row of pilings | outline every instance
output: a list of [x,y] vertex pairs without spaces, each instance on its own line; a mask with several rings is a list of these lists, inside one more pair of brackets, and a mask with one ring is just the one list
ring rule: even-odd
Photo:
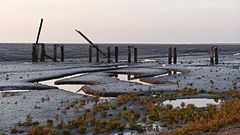
[[[37,44],[33,44],[32,47],[32,62],[37,62],[39,61],[44,62],[46,58],[52,59],[55,62],[57,62],[57,53],[59,49],[60,51],[60,61],[64,62],[64,45],[60,44],[54,44],[53,47],[53,57],[50,56],[46,54],[45,44],[43,43],[39,43]],[[128,46],[127,49],[127,62],[130,63],[137,63],[138,61],[138,50],[136,46]],[[119,61],[119,47],[115,46],[114,49],[114,58],[112,58],[112,47],[107,47],[107,54],[108,60],[107,58],[107,63],[111,63],[113,62],[118,63]],[[175,47],[169,47],[168,50],[168,64],[177,64],[177,57],[178,59],[177,52],[177,48]],[[211,47],[210,50],[210,65],[215,65],[219,63],[218,55],[219,51],[218,52],[218,47]],[[93,49],[95,49],[96,55],[95,61],[98,63],[100,62],[100,55],[99,50],[93,47],[94,46],[89,46],[89,63],[92,63],[93,61]],[[40,59],[39,57],[40,54]]]
[[[45,47],[45,44],[43,43],[39,43],[37,44],[33,44],[32,47],[32,62],[37,62],[39,61],[44,62],[46,58],[52,59],[54,63],[55,62],[59,61],[57,59],[57,52],[59,48],[60,50],[60,61],[62,61],[63,63],[64,59],[64,45],[58,44],[54,44],[53,47],[53,57],[49,55],[47,55]],[[40,54],[40,59],[39,57]]]
[[[138,59],[137,54],[138,56],[137,48],[134,46],[128,46],[128,52],[127,50],[128,54],[128,63],[132,63],[132,51],[133,53],[133,62],[136,63],[138,62]],[[107,47],[107,55],[108,59],[107,62],[109,63],[113,62],[112,57],[112,52],[111,47]],[[119,61],[119,53],[118,49],[119,51],[118,47],[114,47],[114,50],[115,54],[114,52],[115,57],[114,58],[116,63],[120,62]],[[92,63],[93,61],[93,49],[95,49],[91,46],[89,46],[89,63]],[[99,51],[100,50],[96,49],[96,62],[98,63],[100,59],[99,55]]]

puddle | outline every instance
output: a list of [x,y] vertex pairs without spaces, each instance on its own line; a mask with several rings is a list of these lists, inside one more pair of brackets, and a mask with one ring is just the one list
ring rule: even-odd
[[157,62],[157,60],[147,59],[143,59],[145,60],[141,60],[141,62]]
[[236,53],[232,55],[236,56],[240,55],[240,53]]
[[[83,95],[89,96],[93,96],[94,95],[87,94],[81,90],[82,91],[78,91],[85,85],[77,84],[69,84],[55,85],[54,82],[64,79],[75,77],[80,76],[87,74],[88,73],[79,73],[81,74],[77,74],[69,76],[59,78],[50,80],[42,81],[38,82],[41,84],[52,86],[59,87],[57,88],[61,89],[71,92]],[[115,99],[115,97],[100,97],[100,99],[105,99],[103,100],[107,99],[108,100]]]
[[75,93],[76,93],[76,92],[80,94],[85,94],[85,93],[81,91],[79,92],[76,91],[78,91],[85,85],[77,84],[67,84],[59,85],[55,85],[54,82],[64,79],[66,79],[79,76],[86,74],[87,73],[79,73],[81,74],[77,74],[73,75],[60,78],[43,81],[38,82],[41,84],[52,86],[59,87],[57,88],[61,89]]
[[[137,77],[133,75],[121,74],[115,74],[114,77],[117,78],[122,81],[132,82],[146,85],[153,85],[153,84],[140,81],[140,79],[138,78],[134,78]],[[153,78],[161,77],[170,75],[183,74],[180,72],[173,72],[172,70],[172,72],[164,74],[153,76]]]
[[166,76],[173,75],[182,74],[182,72],[178,72],[172,71],[168,73],[155,76],[152,77],[154,78]]
[[170,100],[172,101],[168,100],[164,101],[163,104],[171,104],[174,108],[182,105],[180,104],[184,102],[187,106],[187,104],[193,104],[197,107],[206,107],[208,103],[209,104],[220,105],[220,101],[221,103],[220,99],[217,103],[214,99],[200,98],[197,98],[193,99],[182,99]]
[[117,78],[122,81],[132,82],[146,85],[151,85],[153,84],[143,82],[138,79],[133,78],[136,76],[132,75],[122,74],[117,74],[117,75],[113,77]]
[[28,92],[33,91],[31,90],[2,90],[4,91],[0,91],[0,96],[1,94],[10,93],[15,93]]

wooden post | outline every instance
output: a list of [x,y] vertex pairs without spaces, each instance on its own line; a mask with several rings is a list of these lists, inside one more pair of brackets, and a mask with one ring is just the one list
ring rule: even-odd
[[32,47],[32,62],[36,62],[36,50],[37,52],[36,48],[36,44],[33,44]]
[[174,47],[173,52],[173,63],[176,64],[177,64],[177,52],[176,47]]
[[92,63],[92,46],[89,46],[89,63]]
[[115,61],[117,64],[118,60],[118,47],[115,47]]
[[43,44],[41,44],[41,54],[40,61],[43,62],[45,61],[45,53],[46,55],[45,49],[45,45]]
[[214,49],[215,53],[215,64],[216,64],[220,63],[218,61],[218,47],[215,47],[215,51]]
[[127,79],[130,80],[131,76],[130,74],[127,74]]
[[131,63],[131,46],[128,46],[128,63]]
[[38,47],[38,43],[41,31],[43,22],[43,19],[41,19],[41,20],[38,32],[36,42],[32,47],[32,62],[37,62],[38,60],[38,50],[39,52]]
[[211,47],[210,52],[210,65],[214,65],[214,49],[215,48]]
[[36,59],[35,57],[36,61],[37,62],[38,62],[39,54],[39,44],[36,44]]
[[63,63],[64,59],[64,46],[61,46],[61,60]]
[[134,47],[134,62],[137,63],[137,49],[138,48]]
[[111,63],[111,47],[109,47],[108,46],[107,51],[108,61],[107,59],[108,63]]
[[36,42],[36,46],[38,43],[39,39],[42,27],[43,21],[43,19],[41,19],[41,20],[38,32]]
[[99,51],[96,47],[96,62],[99,62]]
[[53,61],[56,62],[57,60],[57,45],[55,43],[53,50]]
[[169,47],[168,58],[168,64],[172,64],[172,47]]
[[168,75],[172,75],[172,71],[168,71]]

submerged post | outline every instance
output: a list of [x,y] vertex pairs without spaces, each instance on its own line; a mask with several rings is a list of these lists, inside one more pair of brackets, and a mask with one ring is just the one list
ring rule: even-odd
[[61,60],[63,63],[64,59],[64,46],[62,46],[60,47],[61,51]]
[[215,47],[215,64],[216,64],[220,63],[218,61],[218,47]]
[[41,54],[40,61],[43,62],[45,61],[45,54],[46,56],[45,45],[43,44],[41,44]]
[[137,49],[138,48],[134,47],[134,62],[137,63]]
[[211,47],[210,50],[210,65],[214,65],[214,47]]
[[96,62],[99,62],[99,49],[96,48]]
[[55,43],[53,50],[53,61],[56,62],[57,60],[57,45]]
[[177,64],[177,52],[176,47],[174,47],[173,52],[173,63],[176,64]]
[[115,47],[115,61],[117,64],[118,60],[118,47]]
[[108,60],[107,58],[108,63],[111,63],[111,47],[107,47],[107,52]]
[[172,47],[169,47],[168,56],[168,64],[172,64]]
[[131,46],[128,46],[128,63],[131,63]]
[[92,63],[92,46],[89,46],[89,63]]

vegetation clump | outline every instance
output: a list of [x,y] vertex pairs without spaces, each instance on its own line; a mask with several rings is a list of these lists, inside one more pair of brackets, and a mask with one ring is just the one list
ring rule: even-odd
[[[33,135],[38,135],[38,133],[51,135],[56,134],[84,134],[88,133],[99,134],[107,134],[124,131],[125,130],[141,133],[148,130],[154,124],[158,126],[164,127],[169,130],[169,134],[177,135],[192,134],[199,134],[211,131],[216,131],[220,128],[226,125],[233,124],[240,121],[240,93],[233,90],[224,93],[212,91],[208,92],[215,97],[221,98],[225,97],[230,99],[222,102],[220,106],[209,104],[203,108],[199,108],[191,104],[186,105],[184,102],[179,106],[174,108],[171,104],[163,104],[162,101],[175,98],[178,96],[187,95],[197,95],[197,90],[190,88],[184,88],[184,89],[170,93],[154,93],[142,96],[135,94],[120,95],[114,100],[101,99],[98,97],[93,97],[75,100],[61,103],[62,104],[59,111],[64,113],[60,115],[68,115],[63,110],[76,111],[76,115],[72,118],[68,120],[61,119],[57,113],[57,115],[54,120],[48,119],[44,125],[40,125],[38,121],[33,121],[31,115],[28,114],[24,122],[19,122],[17,126],[24,126],[28,127],[27,133]],[[207,93],[203,88],[199,93]],[[160,133],[168,134],[168,132],[162,132]]]

